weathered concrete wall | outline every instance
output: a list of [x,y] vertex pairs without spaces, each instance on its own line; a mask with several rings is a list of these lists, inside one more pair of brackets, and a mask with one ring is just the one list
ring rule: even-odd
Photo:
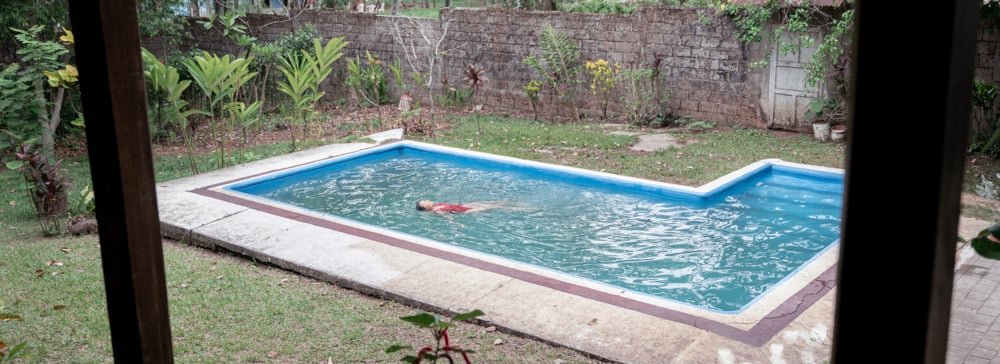
[[[758,57],[733,37],[734,27],[728,18],[718,17],[709,9],[646,7],[629,16],[537,11],[526,12],[497,9],[451,9],[443,11],[440,19],[422,19],[326,10],[306,13],[292,20],[276,15],[254,15],[247,18],[254,35],[262,42],[271,41],[307,23],[314,23],[324,39],[342,36],[350,43],[344,49],[345,57],[363,56],[366,50],[376,54],[385,62],[400,61],[410,75],[410,62],[421,71],[426,71],[435,47],[439,56],[434,59],[436,88],[444,81],[454,86],[463,85],[462,72],[470,65],[488,69],[489,80],[476,96],[475,102],[494,112],[516,111],[531,114],[531,104],[523,89],[531,79],[542,78],[522,60],[529,55],[540,57],[539,36],[546,23],[568,34],[578,43],[582,61],[602,59],[620,63],[625,68],[649,67],[656,55],[662,58],[661,70],[667,77],[666,88],[670,94],[669,108],[674,115],[759,126],[764,125],[759,109],[761,92],[759,71],[748,68],[748,61]],[[185,47],[193,46],[213,52],[233,52],[237,49],[216,30],[206,30],[199,26],[189,27],[193,38]],[[589,82],[583,72],[577,95],[583,113],[593,118],[601,115],[599,102],[588,89]],[[542,96],[541,115],[567,118],[572,115],[557,98]],[[330,97],[344,97],[343,78],[347,63],[344,59],[326,87]],[[617,94],[608,108],[610,117],[620,116],[623,108]],[[426,104],[428,95],[407,78],[412,94]]]

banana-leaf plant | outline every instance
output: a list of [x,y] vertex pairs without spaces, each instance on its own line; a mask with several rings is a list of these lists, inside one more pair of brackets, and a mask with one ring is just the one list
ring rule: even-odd
[[144,67],[143,73],[147,82],[147,100],[149,116],[151,135],[155,141],[157,138],[170,122],[165,117],[164,109],[165,97],[162,93],[161,84],[164,80],[166,76],[166,65],[161,62],[154,54],[145,48],[141,48],[141,57]]
[[[317,39],[313,38],[313,54],[303,50],[300,55],[293,53],[281,58],[281,63],[278,67],[286,81],[278,81],[278,90],[288,95],[292,100],[296,116],[290,124],[291,148],[293,152],[296,148],[296,123],[300,123],[303,129],[307,130],[316,113],[314,108],[324,94],[319,88],[332,71],[332,64],[344,55],[341,51],[348,43],[342,37],[333,37],[324,45]],[[322,134],[322,126],[316,129],[318,134]]]
[[311,118],[315,103],[322,97],[323,92],[313,92],[311,86],[315,81],[316,75],[311,71],[309,54],[300,55],[293,53],[281,58],[281,64],[277,67],[284,76],[286,81],[278,81],[278,90],[288,95],[292,101],[294,114],[289,123],[289,128],[291,151],[296,151],[298,137],[296,131],[300,125],[305,126]]
[[[244,131],[256,124],[258,120],[259,113],[262,103],[261,101],[255,101],[248,105],[242,101],[230,102],[224,106],[234,124],[239,125]],[[243,148],[245,147],[246,139],[244,134],[244,138],[237,148],[237,163],[243,163]]]
[[[205,51],[202,55],[187,59],[183,61],[191,76],[207,100],[211,137],[219,143],[217,150],[217,166],[221,168],[227,166],[227,143],[230,135],[222,136],[216,114],[220,106],[235,100],[241,86],[257,74],[249,70],[250,58],[238,58],[232,59],[230,55],[218,56]],[[232,125],[228,123],[228,129],[232,130]]]
[[145,77],[150,80],[150,85],[158,96],[154,101],[158,104],[156,108],[163,119],[171,123],[175,123],[181,134],[185,148],[189,165],[193,174],[200,173],[194,155],[194,131],[190,126],[188,118],[197,114],[204,114],[204,112],[194,109],[186,109],[189,103],[182,98],[184,93],[190,85],[191,80],[180,80],[179,74],[176,68],[165,64],[158,60],[154,55],[143,47],[142,56],[145,66],[144,73]]

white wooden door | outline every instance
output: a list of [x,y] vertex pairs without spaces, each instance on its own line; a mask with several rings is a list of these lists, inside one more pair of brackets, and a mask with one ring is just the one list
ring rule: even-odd
[[[768,122],[768,128],[790,130],[811,131],[811,120],[805,119],[805,112],[810,102],[817,96],[817,92],[823,89],[822,85],[816,89],[808,89],[805,85],[805,65],[811,60],[820,40],[818,29],[809,32],[816,41],[809,47],[802,47],[798,52],[783,54],[780,44],[774,44],[772,48],[768,91],[770,104],[765,106],[771,119]],[[784,33],[782,37],[782,42],[801,42],[796,35]]]

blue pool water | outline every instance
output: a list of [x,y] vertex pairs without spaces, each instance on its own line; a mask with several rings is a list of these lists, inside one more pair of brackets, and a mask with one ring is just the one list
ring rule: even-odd
[[[530,162],[414,143],[403,142],[305,167],[230,185],[229,190],[473,250],[614,286],[623,289],[723,313],[738,312],[838,241],[843,184],[842,173],[765,162],[745,174],[730,177],[705,190]],[[480,201],[505,201],[513,208],[444,217],[414,209],[420,199],[457,203]]]

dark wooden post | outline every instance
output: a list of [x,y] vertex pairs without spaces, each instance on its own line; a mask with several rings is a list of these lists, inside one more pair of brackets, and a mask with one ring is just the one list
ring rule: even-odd
[[159,220],[146,108],[144,76],[141,61],[136,2],[132,0],[99,0],[95,1],[69,1],[71,21],[76,43],[76,60],[79,71],[90,163],[95,192],[103,268],[114,357],[117,363],[170,363],[173,359]]
[[[846,158],[845,199],[832,358],[835,363],[945,363],[948,342],[952,285],[970,109],[976,37],[981,2],[964,0],[921,5],[884,1],[857,0],[856,4],[856,32],[852,87],[853,94]],[[918,26],[896,27],[893,19],[908,19]]]

